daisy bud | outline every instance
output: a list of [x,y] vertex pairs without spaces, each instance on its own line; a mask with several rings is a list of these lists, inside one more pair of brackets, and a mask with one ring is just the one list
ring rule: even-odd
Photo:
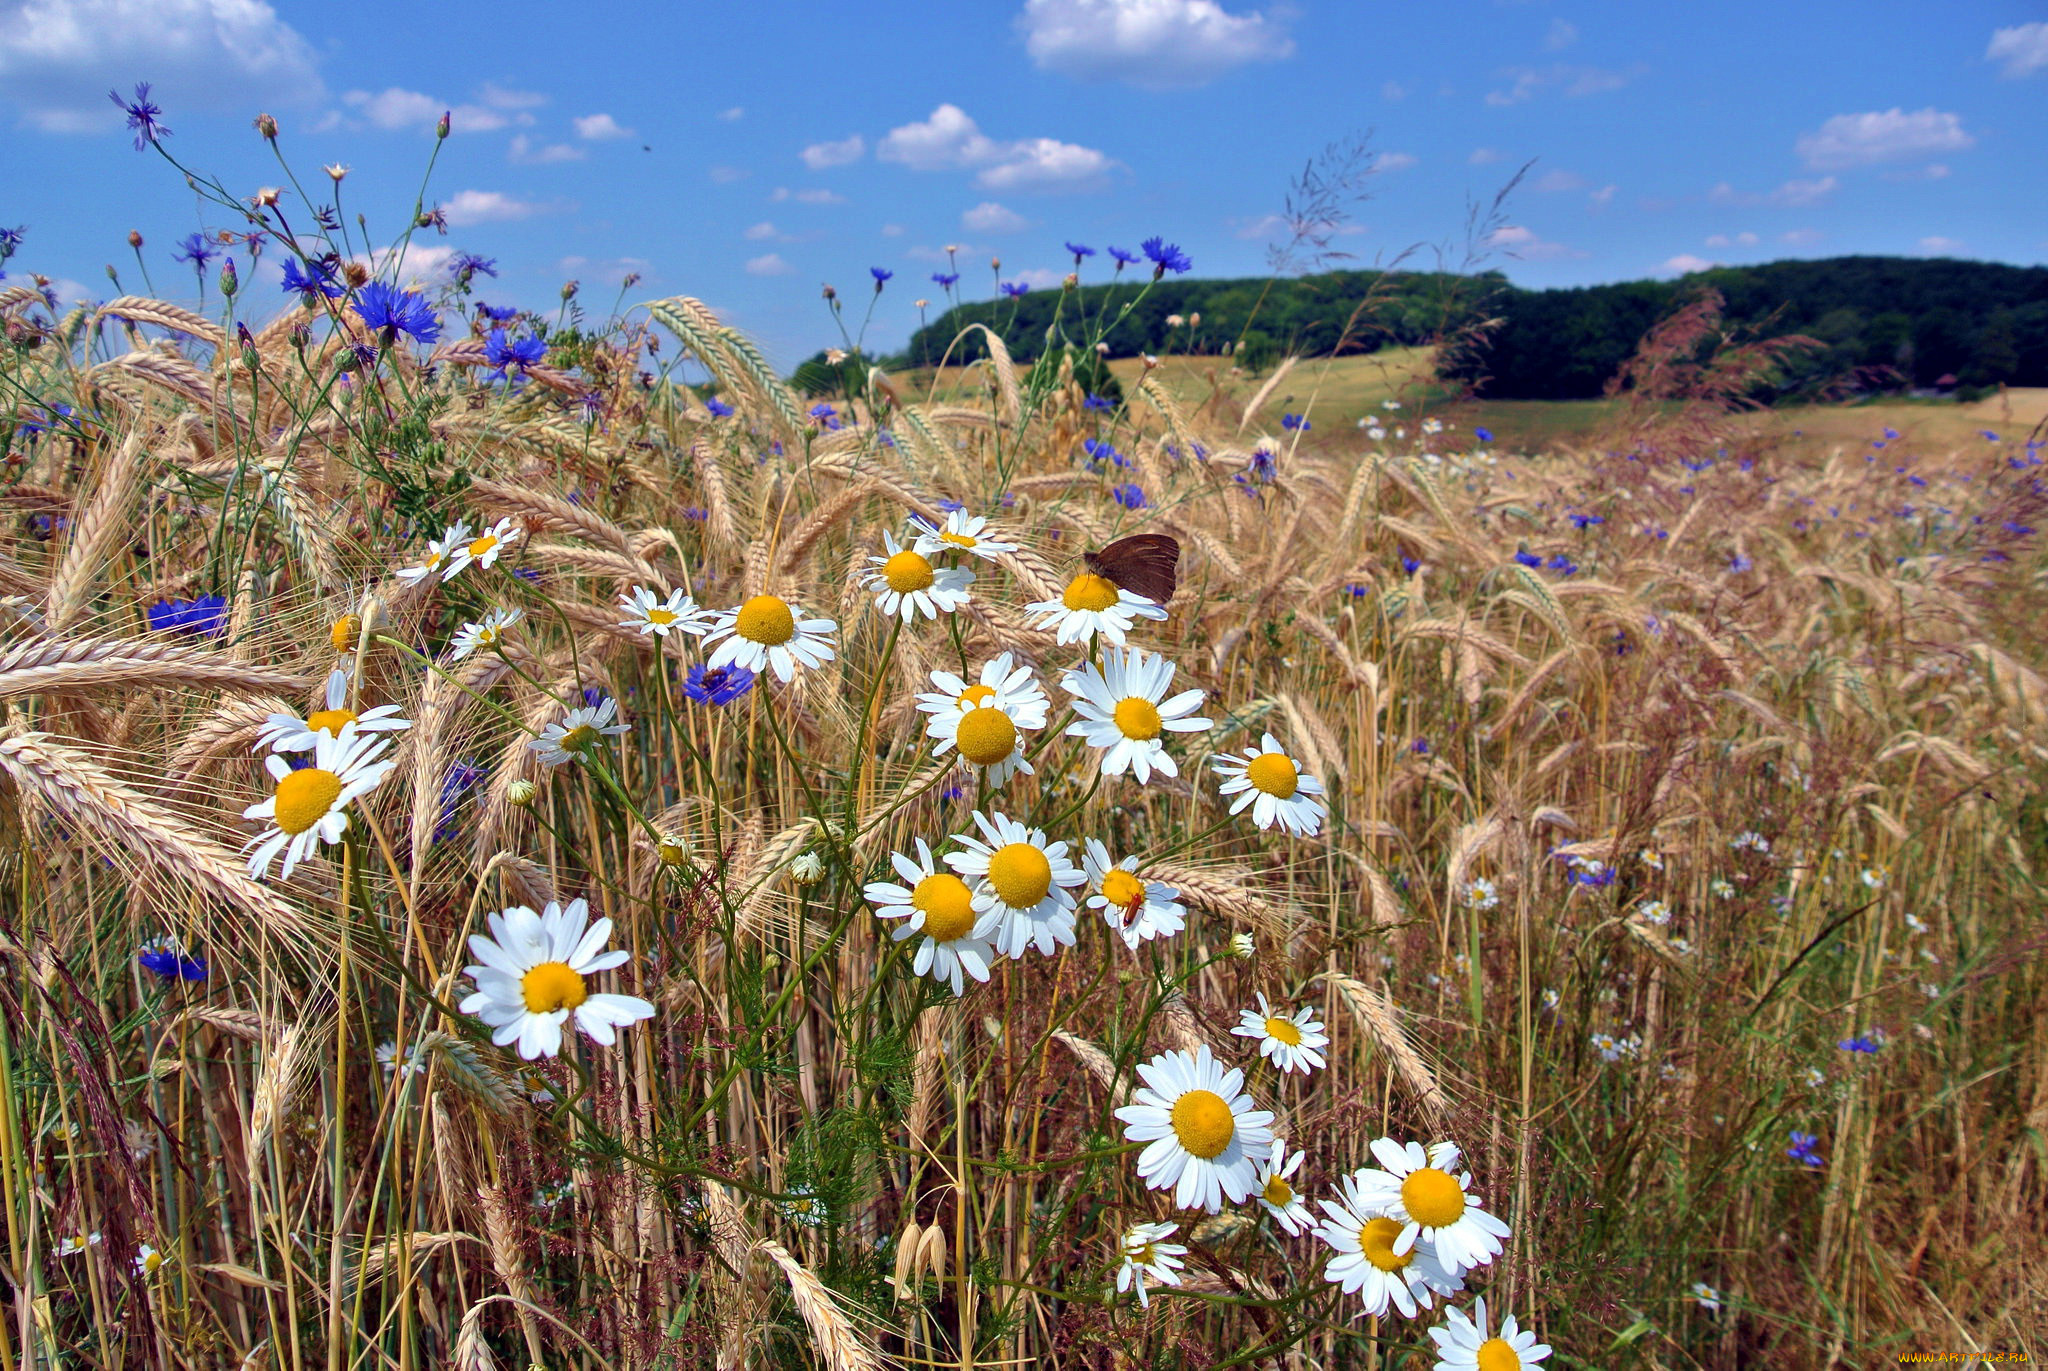
[[512,781],[507,790],[507,799],[513,805],[522,808],[530,807],[534,802],[538,794],[538,787],[535,782],[525,779]]
[[265,112],[258,115],[254,122],[254,127],[264,139],[274,141],[278,135],[278,124],[273,116]]
[[800,886],[808,887],[817,885],[823,880],[825,873],[825,866],[822,858],[816,852],[804,852],[794,859],[791,866],[792,879]]
[[1191,328],[1200,326],[1201,316],[1199,312],[1191,312],[1188,318],[1188,323]]
[[355,650],[360,639],[363,625],[361,615],[349,612],[336,620],[330,631],[331,644],[337,653],[351,652]]
[[689,846],[686,836],[674,833],[664,833],[658,838],[655,849],[657,858],[663,866],[674,868],[683,866],[689,860]]
[[1251,960],[1255,955],[1255,943],[1253,935],[1249,932],[1240,932],[1232,935],[1230,942],[1230,952],[1233,957],[1243,960]]
[[340,183],[349,172],[349,168],[342,164],[331,164],[323,166],[325,171],[336,184]]
[[928,299],[921,298],[914,301],[915,307],[921,311],[926,309],[929,303]]

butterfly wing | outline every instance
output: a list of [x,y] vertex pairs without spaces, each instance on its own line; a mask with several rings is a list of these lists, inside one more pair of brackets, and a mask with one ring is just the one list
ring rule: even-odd
[[1177,564],[1181,549],[1178,540],[1165,534],[1136,534],[1115,541],[1100,550],[1084,553],[1084,560],[1090,570],[1115,584],[1163,605],[1171,599],[1177,586]]

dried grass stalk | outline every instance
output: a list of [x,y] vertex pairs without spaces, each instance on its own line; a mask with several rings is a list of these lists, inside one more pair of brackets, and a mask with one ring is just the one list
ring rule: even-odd
[[207,686],[249,693],[305,692],[313,682],[295,673],[249,665],[225,655],[166,643],[105,638],[44,639],[23,643],[0,656],[0,697],[118,688]]
[[1357,1021],[1393,1063],[1399,1076],[1439,1123],[1448,1115],[1449,1102],[1439,1082],[1400,1026],[1398,1011],[1389,997],[1353,977],[1332,970],[1319,976],[1333,987]]

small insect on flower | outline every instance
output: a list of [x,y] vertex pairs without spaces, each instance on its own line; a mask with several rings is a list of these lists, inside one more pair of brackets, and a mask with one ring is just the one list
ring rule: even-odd
[[1242,1091],[1243,1073],[1235,1068],[1225,1069],[1204,1043],[1194,1052],[1168,1051],[1136,1067],[1143,1084],[1134,1093],[1134,1103],[1114,1111],[1126,1125],[1125,1139],[1150,1144],[1138,1155],[1137,1174],[1152,1189],[1173,1190],[1177,1207],[1218,1213],[1225,1198],[1240,1204],[1257,1191],[1257,1154],[1267,1153],[1272,1143],[1272,1113],[1254,1108],[1252,1097]]
[[412,725],[400,715],[399,705],[379,705],[357,714],[349,708],[352,679],[348,671],[337,667],[330,671],[325,687],[324,708],[313,711],[304,719],[287,712],[272,712],[258,736],[255,750],[286,753],[313,752],[322,736],[336,737],[345,726],[354,725],[358,734],[403,731]]
[[913,960],[913,971],[950,985],[956,995],[964,994],[964,975],[987,983],[994,954],[991,938],[1001,919],[998,911],[978,912],[974,907],[972,890],[959,875],[938,869],[928,844],[919,837],[915,861],[901,852],[891,853],[891,864],[907,885],[881,881],[865,884],[863,896],[876,906],[877,917],[906,920],[891,930],[892,941],[924,935]]
[[622,736],[629,732],[628,726],[616,721],[617,699],[607,696],[597,703],[570,709],[561,720],[547,724],[539,737],[528,741],[527,746],[538,754],[538,760],[550,767],[557,767],[573,761],[581,762],[602,736]]
[[449,581],[471,564],[487,569],[493,566],[507,545],[521,536],[521,532],[508,515],[501,518],[490,528],[474,539],[456,546],[448,553],[448,564],[443,574],[443,582]]
[[1122,646],[1137,619],[1165,620],[1168,612],[1156,602],[1114,583],[1108,576],[1086,570],[1074,576],[1059,599],[1030,603],[1025,609],[1038,618],[1035,627],[1055,629],[1058,644],[1087,642],[1099,634],[1113,645]]
[[1179,890],[1164,882],[1148,879],[1138,874],[1138,858],[1133,855],[1113,864],[1106,845],[1092,836],[1084,842],[1083,864],[1088,886],[1094,892],[1087,897],[1088,906],[1098,910],[1106,923],[1121,936],[1129,949],[1135,950],[1143,941],[1173,936],[1184,928],[1188,911],[1179,902]]
[[829,636],[837,630],[835,622],[826,618],[800,619],[795,604],[774,595],[762,594],[750,598],[743,605],[718,613],[705,643],[721,641],[706,665],[715,668],[735,664],[757,674],[767,667],[785,684],[792,680],[799,665],[813,669],[836,657]]
[[1483,1296],[1475,1300],[1476,1316],[1468,1317],[1459,1310],[1446,1307],[1444,1323],[1428,1330],[1429,1337],[1436,1343],[1439,1355],[1435,1371],[1514,1371],[1536,1365],[1551,1355],[1551,1346],[1536,1342],[1534,1332],[1519,1329],[1514,1315],[1505,1316],[1497,1336],[1489,1336],[1486,1303]]
[[1102,751],[1101,768],[1104,775],[1132,774],[1140,784],[1149,784],[1153,773],[1178,777],[1177,762],[1165,751],[1163,732],[1191,733],[1209,730],[1212,721],[1205,717],[1191,717],[1201,704],[1204,693],[1196,688],[1169,695],[1176,667],[1166,655],[1110,649],[1100,666],[1091,663],[1064,673],[1060,687],[1076,698],[1072,705],[1079,720],[1065,731]]
[[528,1060],[560,1053],[564,1026],[569,1021],[600,1046],[612,1046],[617,1029],[653,1017],[654,1005],[636,996],[591,992],[587,978],[630,961],[628,950],[602,951],[614,927],[608,917],[589,924],[587,902],[579,897],[566,906],[550,901],[540,913],[522,905],[489,915],[490,937],[471,934],[468,947],[481,964],[464,968],[477,989],[458,1006],[463,1013],[474,1014],[493,1028],[492,1041],[501,1047],[516,1042],[520,1057]]
[[409,585],[416,585],[444,570],[458,549],[468,546],[470,529],[466,521],[459,521],[447,528],[442,537],[429,543],[426,557],[420,565],[399,570],[396,574],[399,579]]
[[1255,824],[1263,830],[1278,825],[1296,836],[1315,836],[1327,812],[1322,783],[1287,754],[1274,736],[1267,732],[1258,748],[1247,749],[1242,757],[1229,756],[1212,759],[1212,766],[1221,778],[1220,795],[1238,795],[1230,810],[1233,816],[1251,806]]
[[884,615],[901,618],[906,625],[914,624],[920,614],[935,621],[941,613],[953,613],[968,602],[976,573],[965,568],[935,566],[925,552],[898,544],[893,532],[884,531],[885,555],[866,558],[875,569],[862,584],[875,595],[877,604]]
[[1084,884],[1087,876],[1069,862],[1066,842],[1050,842],[1043,830],[1029,827],[998,812],[986,815],[977,810],[972,817],[986,841],[964,834],[952,835],[966,850],[949,854],[945,862],[975,885],[972,904],[977,913],[994,913],[999,921],[993,936],[1000,954],[1019,959],[1034,944],[1043,955],[1051,956],[1058,945],[1074,946],[1076,900],[1071,888]]
[[336,735],[321,734],[316,741],[312,764],[296,769],[275,752],[265,759],[265,766],[276,785],[272,797],[244,809],[244,818],[271,820],[273,829],[250,839],[249,871],[254,878],[264,878],[274,857],[285,854],[281,876],[288,879],[294,868],[321,844],[339,844],[349,825],[348,805],[381,783],[397,763],[379,758],[391,741],[360,733],[353,723],[343,725]]
[[1239,1024],[1231,1030],[1232,1034],[1257,1040],[1260,1054],[1285,1073],[1299,1072],[1305,1075],[1327,1064],[1320,1050],[1328,1046],[1329,1038],[1313,1007],[1304,1007],[1288,1017],[1275,1013],[1263,993],[1258,993],[1258,1010],[1242,1009]]
[[734,666],[710,668],[698,663],[692,667],[682,687],[683,694],[694,702],[720,708],[746,694],[754,686],[755,674],[742,667]]
[[1431,1243],[1423,1239],[1405,1251],[1394,1250],[1404,1228],[1400,1220],[1387,1216],[1365,1192],[1354,1175],[1339,1180],[1340,1199],[1320,1199],[1325,1218],[1315,1227],[1316,1236],[1336,1253],[1324,1268],[1325,1279],[1349,1294],[1360,1294],[1366,1314],[1385,1317],[1390,1305],[1407,1318],[1419,1317],[1419,1310],[1430,1308],[1437,1298],[1463,1290],[1462,1276],[1442,1266]]
[[498,647],[506,631],[521,619],[523,611],[517,609],[494,608],[479,622],[464,622],[451,642],[450,660],[461,661],[480,649],[490,650]]
[[681,589],[674,590],[664,600],[647,587],[635,585],[630,593],[621,596],[621,609],[627,616],[620,626],[637,629],[643,636],[650,634],[665,639],[673,630],[700,636],[710,631],[713,616],[699,608],[691,597]]
[[1398,1143],[1388,1136],[1372,1142],[1371,1151],[1384,1169],[1365,1168],[1353,1173],[1361,1199],[1404,1225],[1394,1244],[1394,1251],[1406,1254],[1422,1236],[1431,1240],[1438,1259],[1447,1271],[1459,1273],[1491,1263],[1511,1231],[1505,1223],[1482,1207],[1482,1201],[1469,1194],[1470,1173],[1456,1170],[1461,1150],[1450,1142],[1437,1142],[1426,1150],[1418,1142]]
[[1289,1160],[1285,1141],[1275,1139],[1268,1158],[1260,1163],[1255,1177],[1258,1201],[1292,1237],[1314,1226],[1315,1221],[1300,1193],[1290,1181],[1299,1169],[1306,1155],[1297,1151]]
[[1120,1266],[1115,1280],[1119,1293],[1134,1290],[1142,1307],[1149,1307],[1147,1282],[1165,1285],[1180,1285],[1182,1277],[1177,1273],[1186,1265],[1178,1258],[1188,1251],[1186,1246],[1162,1241],[1178,1230],[1175,1223],[1140,1223],[1132,1226],[1119,1239]]

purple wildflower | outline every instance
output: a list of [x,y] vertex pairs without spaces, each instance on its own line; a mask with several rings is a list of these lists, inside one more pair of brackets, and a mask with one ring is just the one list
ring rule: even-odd
[[935,283],[940,285],[942,289],[950,290],[960,279],[958,273],[944,273],[936,272],[931,274],[931,280]]
[[1824,1166],[1824,1159],[1814,1150],[1818,1140],[1818,1135],[1791,1129],[1790,1135],[1791,1145],[1785,1152],[1788,1157],[1812,1169],[1818,1169]]
[[893,271],[877,267],[869,267],[870,273],[874,280],[876,293],[880,293],[885,282],[893,277]]
[[181,240],[179,250],[174,253],[174,260],[188,262],[194,266],[196,273],[202,273],[210,261],[219,255],[219,251],[208,240],[203,232],[196,231]]
[[692,666],[682,690],[687,697],[701,704],[721,707],[747,693],[754,686],[755,674],[745,668],[733,665],[708,670],[703,664]]
[[1013,299],[1020,298],[1029,292],[1031,286],[1026,282],[1001,282],[1000,287],[1001,291],[1005,296]]
[[353,307],[366,326],[381,333],[383,344],[388,347],[394,344],[401,333],[424,343],[431,343],[439,337],[440,325],[429,302],[419,291],[402,291],[388,283],[377,281],[363,287]]
[[546,353],[546,345],[538,336],[509,341],[503,328],[492,328],[486,346],[486,359],[496,368],[490,375],[495,379],[506,379],[508,367],[516,367],[522,378],[528,368],[539,363]]
[[172,130],[158,122],[162,109],[149,99],[151,83],[142,82],[135,85],[133,100],[124,100],[117,91],[109,91],[110,98],[127,116],[127,127],[135,133],[135,149],[139,151],[171,134]]
[[1137,263],[1141,258],[1139,254],[1112,246],[1107,246],[1107,251],[1115,262],[1119,271],[1123,266]]
[[335,265],[331,259],[320,259],[309,262],[310,272],[302,270],[299,260],[288,258],[283,263],[282,287],[285,293],[298,293],[309,307],[317,303],[316,297],[337,298],[343,293],[335,278]]
[[735,412],[733,407],[714,396],[705,398],[706,409],[715,417],[731,417]]
[[138,951],[137,960],[139,964],[165,981],[181,980],[189,982],[203,981],[209,972],[205,958],[189,954],[176,939],[158,939],[144,944]]
[[1148,505],[1141,487],[1133,482],[1112,487],[1112,496],[1120,506],[1133,511],[1140,510]]
[[1176,245],[1165,243],[1162,237],[1155,236],[1141,243],[1142,252],[1154,262],[1154,277],[1155,281],[1169,270],[1177,274],[1189,271],[1193,265],[1191,259]]
[[146,618],[150,630],[158,632],[175,631],[209,637],[218,635],[224,628],[228,610],[226,599],[220,595],[208,595],[189,600],[161,600],[146,609]]

